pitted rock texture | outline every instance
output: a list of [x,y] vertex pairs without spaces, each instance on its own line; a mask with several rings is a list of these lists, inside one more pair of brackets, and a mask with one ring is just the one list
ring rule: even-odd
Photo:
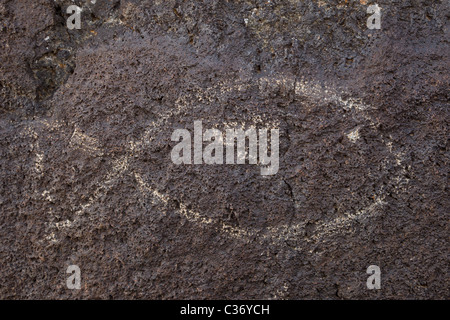
[[[168,1],[100,0],[94,1],[0,0],[0,177],[0,299],[449,299],[448,258],[449,81],[448,77],[449,1],[376,1],[382,10],[381,30],[369,30],[366,26],[368,1],[287,1]],[[204,129],[249,128],[278,128],[280,132],[280,168],[276,175],[262,176],[258,165],[176,165],[171,161],[172,131],[186,128],[192,133],[195,120],[201,120]],[[81,30],[68,30],[66,8],[74,3],[83,9]],[[81,290],[69,290],[66,285],[68,265],[78,265],[81,270]],[[368,290],[366,268],[377,264],[381,270],[381,290]]]

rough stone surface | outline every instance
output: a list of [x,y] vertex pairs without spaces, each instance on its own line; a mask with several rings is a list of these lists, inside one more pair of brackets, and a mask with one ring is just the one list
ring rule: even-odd
[[[382,12],[382,30],[369,30],[366,25],[368,1],[345,0],[199,1],[99,0],[95,1],[0,0],[0,298],[5,299],[256,299],[449,299],[448,261],[449,77],[449,1],[377,0]],[[203,120],[203,128],[251,127],[280,129],[280,169],[275,176],[262,176],[257,165],[174,165],[170,159],[172,132],[179,127],[193,130],[194,120]],[[83,8],[81,30],[66,29],[66,7],[74,3]],[[78,264],[82,274],[82,290],[68,290],[66,267]],[[382,289],[366,289],[368,265],[381,266]]]

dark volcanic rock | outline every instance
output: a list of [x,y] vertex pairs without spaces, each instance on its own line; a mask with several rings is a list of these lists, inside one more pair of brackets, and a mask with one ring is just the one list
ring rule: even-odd
[[[169,299],[302,299],[448,299],[448,171],[449,1],[377,1],[382,10],[382,29],[367,29],[367,1],[180,1],[97,0],[95,4],[90,1],[0,0],[0,175],[2,180],[0,195],[0,297],[4,299],[34,298]],[[202,120],[204,129],[216,128],[224,132],[227,127],[280,128],[280,168],[276,175],[262,176],[258,165],[174,165],[170,156],[174,144],[170,136],[175,129],[186,128],[192,132],[194,120]],[[81,30],[66,29],[66,7],[74,3],[83,8]],[[66,288],[67,266],[78,265],[81,270],[81,291]],[[371,265],[381,266],[381,290],[368,290],[366,268]]]

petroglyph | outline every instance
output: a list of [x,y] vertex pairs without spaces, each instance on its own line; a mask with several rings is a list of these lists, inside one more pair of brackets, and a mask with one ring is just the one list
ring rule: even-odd
[[[159,204],[164,215],[168,205],[172,199],[149,185],[140,174],[129,169],[129,159],[152,143],[155,133],[173,117],[182,115],[193,106],[189,100],[204,99],[214,102],[217,94],[221,92],[245,91],[253,85],[248,83],[222,83],[204,90],[197,87],[190,96],[185,96],[178,99],[174,110],[169,110],[155,121],[149,124],[139,139],[130,141],[125,155],[113,161],[111,170],[107,173],[86,203],[82,204],[75,213],[73,221],[67,220],[63,222],[53,223],[49,225],[50,230],[54,230],[45,238],[53,243],[58,241],[55,232],[67,228],[72,228],[87,219],[82,214],[95,203],[104,194],[114,186],[115,182],[126,174],[133,176],[142,195],[151,195],[153,204]],[[223,235],[246,242],[256,241],[263,244],[273,246],[286,246],[286,241],[291,240],[297,241],[301,239],[308,242],[318,242],[337,233],[347,232],[349,227],[357,221],[363,223],[372,217],[378,215],[386,203],[381,193],[369,196],[375,199],[371,205],[354,213],[348,213],[329,221],[323,221],[317,225],[314,234],[309,237],[305,237],[305,225],[301,223],[286,225],[273,226],[264,230],[250,230],[234,226],[223,222],[219,222],[193,209],[188,209],[186,205],[178,201],[179,207],[176,212],[190,222],[200,227],[212,227]],[[354,110],[363,115],[373,129],[377,127],[375,123],[366,111],[374,108],[354,99],[342,99],[338,90],[309,81],[297,80],[292,77],[276,76],[278,77],[262,77],[258,82],[258,86],[261,93],[269,87],[282,90],[291,90],[297,96],[325,103],[330,102],[349,110]],[[99,145],[97,140],[83,133],[76,127],[70,139],[70,146],[100,156],[104,154]],[[391,139],[382,138],[389,152],[395,156],[397,165],[401,165],[401,158],[399,153],[395,151]],[[359,126],[346,135],[354,144],[360,137]],[[261,116],[255,114],[252,118],[251,126],[268,123]],[[229,122],[221,124],[227,127],[236,127],[240,125],[244,128],[248,128],[249,124],[244,122]],[[399,176],[393,176],[391,180],[399,184],[405,181]],[[279,119],[271,119],[270,125],[276,128],[279,124]],[[45,124],[53,129],[57,129],[58,125],[52,125],[48,122]],[[303,250],[301,246],[290,247],[298,251]],[[301,205],[296,203],[297,210]],[[88,220],[94,220],[91,216]]]

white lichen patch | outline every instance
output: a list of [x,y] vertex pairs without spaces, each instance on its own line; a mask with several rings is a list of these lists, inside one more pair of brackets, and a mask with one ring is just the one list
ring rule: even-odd
[[50,234],[45,237],[45,239],[49,241],[51,243],[55,243],[59,242],[57,240],[54,232],[51,232]]
[[[306,237],[304,222],[271,227],[264,230],[254,230],[233,226],[213,219],[193,209],[189,209],[177,199],[173,199],[154,188],[144,181],[141,175],[130,170],[136,181],[137,188],[143,195],[152,197],[153,204],[161,206],[161,213],[166,215],[167,207],[172,200],[177,200],[178,204],[177,213],[188,221],[198,226],[213,228],[225,236],[247,242],[256,241],[265,245],[286,246],[286,240],[313,242],[321,241],[325,237],[347,232],[355,222],[368,223],[368,219],[382,213],[380,209],[385,203],[382,191],[369,196],[375,200],[372,204],[354,213],[348,213],[331,220],[319,222],[316,227],[312,236]],[[182,115],[195,110],[195,102],[220,103],[219,97],[225,93],[243,92],[251,88],[252,83],[230,81],[219,83],[206,89],[193,86],[192,92],[179,98],[173,108],[160,115],[157,120],[149,123],[139,139],[128,142],[127,154],[111,162],[112,169],[104,176],[102,181],[92,194],[87,203],[81,204],[73,221],[66,220],[51,226],[56,230],[72,227],[80,222],[81,214],[99,200],[128,170],[130,157],[134,157],[138,152],[149,145],[162,127],[168,124],[171,117]],[[298,97],[303,97],[324,103],[333,103],[347,110],[355,111],[371,124],[372,128],[376,129],[375,121],[366,113],[371,107],[354,98],[342,98],[344,92],[312,81],[301,80],[288,75],[262,77],[256,85],[262,93],[269,89],[275,92],[292,92]],[[90,152],[102,152],[97,140],[83,133],[76,127],[70,141],[70,145]],[[258,125],[278,127],[280,123],[276,120],[263,119],[260,114],[251,115],[251,121],[231,121],[217,124],[227,127],[240,128],[254,128]],[[380,135],[387,149],[395,158],[395,164],[402,165],[402,155],[394,150],[392,139],[386,140]],[[359,126],[346,135],[351,142],[356,142],[360,137]],[[399,176],[392,176],[391,181],[400,185],[405,184],[405,179]],[[45,238],[52,242],[56,242],[56,236],[53,232]],[[280,296],[287,289],[283,288],[278,294]],[[296,208],[300,210],[301,204],[296,202]],[[293,250],[302,250],[301,244]],[[401,175],[405,174],[406,167],[402,169]],[[37,157],[40,164],[44,158]],[[37,136],[31,129],[30,134]],[[96,219],[89,216],[88,220]],[[50,194],[45,193],[44,198]]]
[[353,143],[354,143],[360,138],[359,129],[360,128],[355,128],[355,129],[348,133],[347,136],[349,140]]
[[[183,217],[190,222],[196,224],[200,226],[210,226],[215,225],[218,230],[219,231],[234,238],[243,239],[249,241],[254,234],[242,228],[235,227],[225,223],[219,223],[210,218],[205,216],[194,210],[188,209],[186,205],[179,202],[179,207],[176,211]],[[161,193],[157,190],[151,187],[146,183],[144,181],[141,175],[135,172],[134,173],[134,177],[138,183],[139,189],[144,195],[151,195],[157,200],[161,202],[165,205],[171,200],[168,196]]]

